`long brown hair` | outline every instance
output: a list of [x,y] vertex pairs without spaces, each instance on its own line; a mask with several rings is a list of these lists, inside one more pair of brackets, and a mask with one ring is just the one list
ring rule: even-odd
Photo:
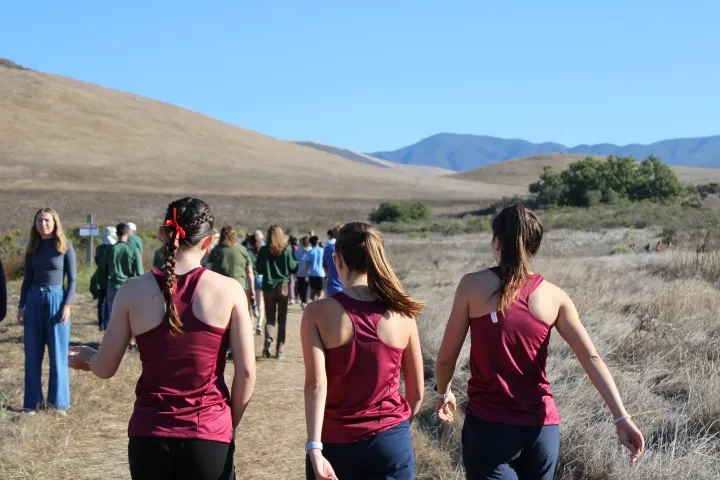
[[499,311],[504,312],[517,298],[520,291],[530,277],[530,259],[538,252],[543,238],[544,230],[542,225],[536,214],[521,203],[503,209],[492,221],[493,240],[500,241],[500,267],[502,272],[501,285],[496,293],[499,297]]
[[[164,250],[166,276],[164,287],[162,291],[166,308],[164,320],[168,325],[172,336],[183,336],[183,325],[173,298],[176,280],[175,268],[176,264],[175,256],[177,249],[197,246],[202,240],[214,234],[214,217],[211,208],[202,200],[190,196],[170,203],[165,216],[165,226],[166,239]],[[181,228],[184,232],[184,236],[178,234]]]
[[270,252],[273,256],[277,256],[282,255],[287,246],[285,235],[282,229],[279,225],[273,225],[268,229],[267,236],[267,245],[269,246]]
[[52,216],[54,223],[54,228],[52,233],[55,247],[58,253],[65,254],[67,250],[68,242],[63,229],[58,213],[51,208],[47,207],[38,210],[35,214],[25,254],[30,255],[36,252],[39,248],[43,239],[37,229],[37,219],[40,214],[45,213],[49,214]]
[[353,222],[345,225],[338,234],[336,245],[336,253],[340,255],[350,271],[367,274],[368,286],[373,294],[393,311],[408,317],[417,317],[424,306],[423,302],[416,301],[405,292],[400,282],[388,262],[385,255],[383,238],[381,232],[369,224],[362,222]]
[[237,242],[237,235],[235,229],[231,226],[224,226],[220,232],[220,238],[219,243],[224,246],[234,246]]

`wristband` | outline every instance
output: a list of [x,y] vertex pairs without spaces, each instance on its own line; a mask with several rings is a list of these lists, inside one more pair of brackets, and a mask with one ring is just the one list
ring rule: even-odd
[[436,383],[433,389],[433,390],[438,397],[444,400],[446,400],[450,397],[452,393],[451,392],[449,388],[448,391],[448,392],[443,394],[438,391],[437,385]]
[[316,449],[322,451],[323,449],[323,444],[320,442],[307,442],[305,445],[305,452],[307,453],[311,451]]
[[620,417],[619,417],[613,421],[613,424],[616,425],[626,420],[628,420],[632,418],[630,415],[625,415]]

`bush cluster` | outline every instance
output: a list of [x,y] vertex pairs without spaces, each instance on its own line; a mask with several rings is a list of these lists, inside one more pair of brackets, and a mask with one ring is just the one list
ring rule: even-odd
[[432,212],[429,206],[418,201],[412,202],[384,202],[371,212],[369,219],[374,223],[401,223],[424,222],[432,220]]

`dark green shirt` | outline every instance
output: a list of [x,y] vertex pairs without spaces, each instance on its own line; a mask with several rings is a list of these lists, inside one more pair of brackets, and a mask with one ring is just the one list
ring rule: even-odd
[[102,244],[97,246],[95,255],[96,271],[96,280],[98,288],[104,291],[107,289],[108,281],[108,262],[113,246],[111,245]]
[[165,247],[162,247],[154,251],[153,261],[152,266],[153,264],[153,268],[161,269],[165,267],[164,248]]
[[246,248],[241,245],[223,246],[225,245],[217,245],[212,251],[210,255],[210,262],[212,271],[237,280],[243,288],[247,291],[249,287],[247,275],[247,269],[248,265],[252,265],[252,260],[249,253]]
[[112,247],[109,255],[108,264],[108,287],[118,289],[129,279],[143,274],[143,267],[141,255],[137,248],[129,243],[120,241]]
[[275,256],[271,254],[270,247],[266,245],[259,250],[257,258],[257,273],[263,276],[262,290],[266,291],[271,290],[283,284],[289,284],[291,273],[297,272],[298,263],[294,256],[291,247],[286,248],[281,255]]
[[131,234],[128,239],[128,243],[133,246],[142,254],[143,252],[143,243],[142,238],[134,234]]

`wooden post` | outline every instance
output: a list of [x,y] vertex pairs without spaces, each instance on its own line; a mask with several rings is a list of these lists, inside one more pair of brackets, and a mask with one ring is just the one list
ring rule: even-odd
[[[86,268],[92,271],[93,265],[94,236],[91,235],[87,237],[86,258]],[[93,214],[88,214],[87,217],[87,224],[93,224]]]

